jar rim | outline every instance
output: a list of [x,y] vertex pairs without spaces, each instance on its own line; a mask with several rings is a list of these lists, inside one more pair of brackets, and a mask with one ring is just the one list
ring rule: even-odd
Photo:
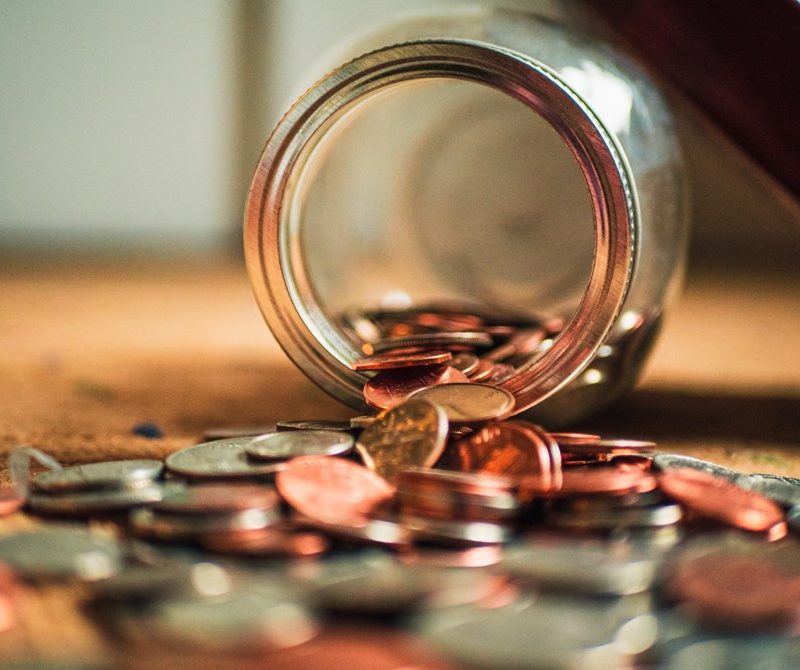
[[529,56],[488,43],[457,38],[406,42],[372,51],[338,67],[311,87],[281,119],[267,141],[250,186],[244,213],[244,251],[249,277],[260,309],[279,345],[306,375],[336,398],[362,411],[365,406],[362,394],[364,377],[347,366],[357,355],[357,348],[338,333],[317,303],[307,278],[294,270],[301,265],[296,231],[292,230],[291,204],[296,174],[315,145],[345,108],[388,86],[423,78],[459,79],[487,85],[522,102],[550,124],[574,155],[590,193],[595,234],[594,255],[590,276],[580,304],[551,347],[500,385],[515,395],[517,412],[528,408],[556,393],[584,370],[607,337],[623,305],[631,279],[636,253],[637,208],[631,172],[613,137],[585,101],[554,71]]

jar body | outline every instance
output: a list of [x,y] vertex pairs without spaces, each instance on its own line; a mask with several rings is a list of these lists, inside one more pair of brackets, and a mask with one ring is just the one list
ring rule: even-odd
[[353,41],[339,54],[344,63],[314,85],[285,116],[268,142],[251,189],[245,216],[245,247],[250,277],[266,319],[284,349],[311,378],[345,403],[361,408],[360,377],[350,369],[359,347],[341,327],[340,315],[359,308],[396,307],[442,299],[475,301],[511,311],[560,317],[567,325],[548,350],[539,351],[503,385],[516,395],[518,408],[551,425],[567,424],[610,402],[635,382],[669,299],[679,280],[685,245],[685,199],[679,151],[669,113],[658,91],[642,72],[606,46],[536,16],[477,7],[403,20]]

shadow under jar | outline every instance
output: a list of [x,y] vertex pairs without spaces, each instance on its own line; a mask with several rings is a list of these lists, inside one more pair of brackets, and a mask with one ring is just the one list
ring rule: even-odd
[[515,395],[516,409],[552,426],[568,424],[608,404],[633,385],[657,332],[663,311],[679,280],[686,238],[685,196],[679,150],[670,114],[652,82],[634,65],[607,46],[548,20],[524,13],[472,8],[398,21],[349,44],[346,62],[315,83],[288,111],[269,138],[254,176],[245,210],[245,254],[250,278],[263,314],[278,342],[304,373],[333,396],[359,410],[365,409],[362,388],[370,373],[353,371],[352,364],[368,351],[369,341],[352,323],[365,316],[419,311],[431,306],[487,316],[490,323],[551,324],[545,341],[513,360],[513,372],[498,384]]

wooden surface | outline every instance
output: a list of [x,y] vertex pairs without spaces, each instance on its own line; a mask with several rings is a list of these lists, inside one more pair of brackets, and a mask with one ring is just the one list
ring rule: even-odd
[[[127,457],[160,457],[197,441],[205,428],[230,425],[257,425],[284,419],[348,417],[353,414],[313,386],[285,357],[271,337],[258,312],[241,265],[198,262],[178,266],[141,263],[5,266],[0,271],[0,457],[20,443],[43,449],[64,464]],[[619,405],[581,427],[613,435],[657,440],[662,449],[704,456],[743,470],[800,475],[800,293],[796,279],[731,276],[723,278],[694,276],[673,310],[641,387]],[[80,589],[25,589],[21,625],[0,635],[0,658],[37,652],[62,657],[101,658],[115,652],[79,610]],[[134,436],[132,428],[143,421],[157,424],[165,434],[160,440]],[[34,523],[22,514],[0,520],[0,532]]]

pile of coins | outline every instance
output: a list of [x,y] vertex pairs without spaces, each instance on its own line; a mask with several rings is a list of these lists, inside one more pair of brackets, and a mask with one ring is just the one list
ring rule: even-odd
[[[367,374],[363,398],[379,412],[347,421],[284,421],[273,427],[213,432],[210,440],[173,453],[164,461],[119,461],[48,470],[33,478],[28,510],[50,516],[105,516],[121,529],[116,538],[79,528],[53,526],[0,538],[0,559],[17,577],[37,581],[91,581],[87,608],[130,645],[199,649],[210,654],[254,654],[277,667],[340,667],[351,658],[325,632],[337,627],[344,639],[358,639],[366,625],[381,632],[370,651],[376,667],[567,668],[752,669],[767,653],[774,669],[800,668],[800,547],[790,531],[800,529],[800,480],[766,474],[750,475],[677,454],[659,453],[655,443],[551,431],[523,420],[507,420],[514,412],[514,397],[499,386],[520,364],[544,350],[561,324],[439,307],[343,315],[342,323],[358,338],[366,357],[353,365]],[[402,633],[425,651],[393,643]]]

